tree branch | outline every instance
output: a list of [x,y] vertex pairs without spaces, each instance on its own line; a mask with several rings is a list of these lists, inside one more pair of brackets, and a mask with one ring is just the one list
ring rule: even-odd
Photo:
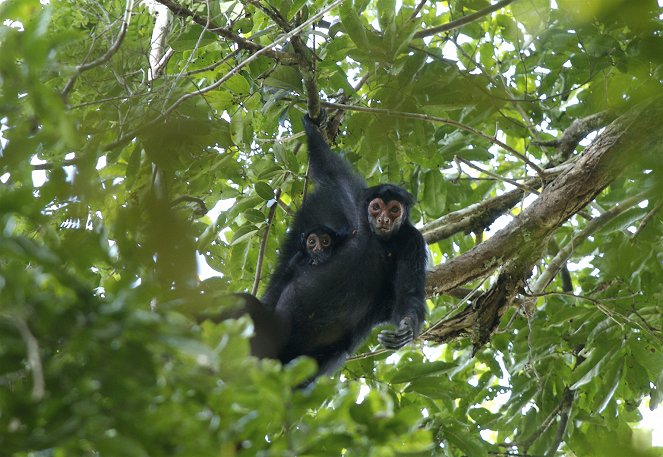
[[461,157],[456,155],[453,159],[464,164],[471,168],[495,179],[499,181],[506,182],[530,194],[538,195],[540,193],[538,191],[526,185],[521,184],[516,181],[512,179],[500,176],[487,170],[481,168],[467,160],[466,160]]
[[44,397],[45,391],[45,383],[42,364],[39,352],[39,345],[38,341],[29,328],[25,321],[16,317],[0,313],[0,317],[4,318],[12,324],[17,329],[23,340],[26,346],[26,352],[28,365],[32,374],[33,380],[33,386],[31,394],[32,400],[39,401]]
[[148,79],[151,81],[157,78],[164,66],[159,63],[164,55],[164,48],[168,32],[169,18],[169,10],[167,6],[162,4],[157,4],[156,1],[153,5],[153,13],[155,16],[155,22],[151,38],[149,56],[149,70]]
[[584,228],[580,231],[564,246],[559,250],[555,256],[549,263],[547,268],[530,286],[531,294],[537,294],[543,292],[548,285],[563,267],[571,256],[576,248],[589,236],[629,209],[636,205],[646,198],[647,193],[641,193],[621,202],[604,213],[588,222]]
[[[420,230],[427,244],[434,243],[460,232],[467,233],[487,228],[499,217],[507,212],[523,199],[525,192],[520,189],[514,189],[503,194],[480,202],[447,214],[438,219],[427,224]],[[543,184],[544,185],[553,180],[555,176],[570,167],[570,164],[564,164],[554,168],[543,169],[547,177]],[[533,178],[525,182],[525,186],[533,188],[542,184],[540,178]]]

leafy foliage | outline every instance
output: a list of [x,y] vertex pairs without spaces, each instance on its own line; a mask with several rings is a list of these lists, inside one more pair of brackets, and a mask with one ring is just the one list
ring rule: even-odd
[[[483,455],[663,456],[637,426],[642,402],[654,409],[663,400],[663,271],[660,144],[638,152],[626,172],[581,213],[562,223],[548,242],[529,283],[536,281],[559,251],[572,246],[567,262],[573,287],[568,291],[559,273],[537,297],[523,289],[487,344],[474,354],[470,338],[457,338],[441,344],[423,341],[389,356],[377,353],[349,361],[340,373],[303,390],[293,388],[315,371],[309,359],[285,366],[248,357],[249,318],[195,324],[196,313],[232,305],[228,292],[251,291],[257,274],[266,277],[275,266],[277,246],[306,189],[306,157],[301,144],[301,115],[318,94],[305,93],[315,82],[333,120],[339,103],[345,106],[336,147],[370,183],[391,182],[407,187],[419,200],[412,217],[425,231],[438,217],[493,199],[537,174],[512,152],[518,152],[540,167],[576,160],[594,136],[566,150],[558,140],[579,121],[608,111],[613,118],[660,95],[663,78],[663,24],[656,1],[515,0],[494,9],[487,0],[437,2],[345,1],[302,33],[300,39],[269,47],[279,38],[323,9],[325,1],[162,2],[172,14],[162,49],[151,40],[156,16],[146,5],[120,2],[9,0],[0,3],[0,399],[0,447],[5,455],[194,456],[306,455],[310,456]],[[479,216],[468,231],[430,241],[435,264],[457,257],[479,242],[495,217]],[[431,324],[463,308],[465,303],[449,294],[429,299]],[[621,209],[581,240],[573,240],[592,220],[615,207]],[[219,275],[199,282],[197,252]],[[502,214],[508,221],[532,200],[524,197]],[[149,54],[156,51],[163,64],[150,78]],[[485,277],[466,286],[486,290]],[[359,352],[378,348],[373,337]]]

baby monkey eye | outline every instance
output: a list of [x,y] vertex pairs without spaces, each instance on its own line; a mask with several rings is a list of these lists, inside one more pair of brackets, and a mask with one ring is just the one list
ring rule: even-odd
[[380,209],[380,205],[376,203],[372,205],[372,209],[377,211],[378,210]]
[[397,214],[396,213],[400,212],[400,209],[396,206],[395,206],[391,208],[391,213]]

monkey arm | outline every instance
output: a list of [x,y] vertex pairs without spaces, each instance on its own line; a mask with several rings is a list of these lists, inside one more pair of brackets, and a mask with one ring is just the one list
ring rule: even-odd
[[382,330],[377,339],[388,349],[397,349],[412,341],[418,334],[420,327],[424,320],[426,312],[425,305],[425,270],[427,258],[426,246],[422,236],[417,229],[408,223],[402,227],[399,233],[399,248],[396,254],[396,271],[394,277],[395,298],[393,306],[392,321],[398,327],[394,330]]
[[307,136],[311,178],[318,184],[322,185],[339,186],[337,188],[348,189],[353,192],[361,192],[366,186],[365,182],[352,168],[349,162],[338,155],[333,153],[325,140],[321,134],[317,125],[307,114],[301,119]]

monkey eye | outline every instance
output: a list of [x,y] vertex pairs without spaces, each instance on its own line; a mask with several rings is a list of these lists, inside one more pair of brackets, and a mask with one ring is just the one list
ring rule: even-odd
[[380,205],[376,203],[375,202],[372,206],[372,209],[376,211],[380,209]]
[[327,247],[328,246],[330,245],[331,241],[329,238],[323,238],[322,241],[323,246]]
[[310,245],[312,246],[316,244],[316,241],[314,237],[309,237],[307,241],[308,245]]
[[396,214],[400,212],[400,211],[399,207],[395,206],[391,208],[391,213]]

